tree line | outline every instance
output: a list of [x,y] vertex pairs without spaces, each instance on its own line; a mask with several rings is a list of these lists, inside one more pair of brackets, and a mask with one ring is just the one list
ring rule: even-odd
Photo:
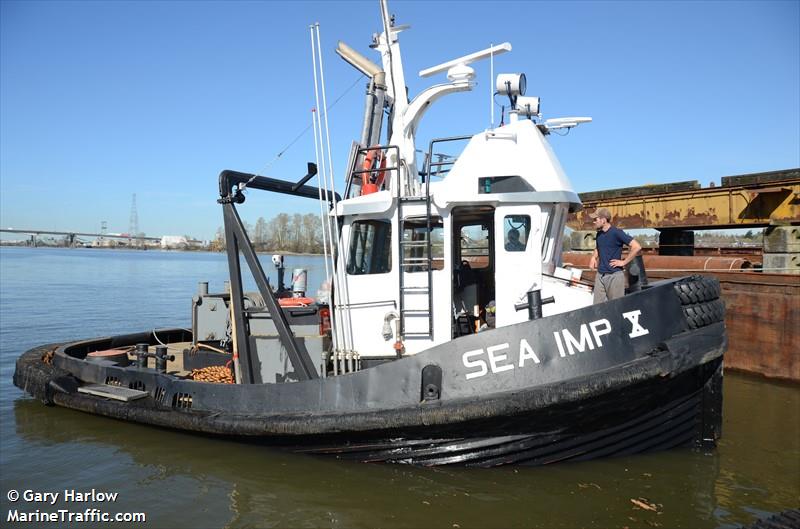
[[[259,217],[254,225],[242,220],[245,229],[256,251],[272,252],[323,253],[322,225],[318,216],[310,213],[303,215],[296,213],[292,215],[285,213],[280,213],[267,222],[263,217]],[[214,241],[211,244],[213,250],[221,251],[225,249],[225,232],[223,227],[218,227]]]

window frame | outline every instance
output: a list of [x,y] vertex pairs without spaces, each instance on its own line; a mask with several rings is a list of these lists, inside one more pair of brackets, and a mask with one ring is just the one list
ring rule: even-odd
[[[443,270],[445,261],[444,251],[445,241],[444,222],[441,216],[431,216],[431,230],[432,270],[435,271]],[[415,231],[422,228],[423,230],[427,229],[427,222],[426,217],[409,217],[403,220],[403,232],[401,235],[403,242],[412,242],[417,241],[413,236],[421,232]],[[403,271],[408,273],[427,272],[427,268],[421,264],[405,268],[405,266]],[[406,252],[411,253],[414,247],[403,247],[403,254],[400,258],[403,260],[414,257],[424,258],[424,252],[420,252],[420,256],[406,255]],[[438,242],[432,237],[433,233],[438,230],[440,239]],[[409,228],[414,231],[410,231],[411,238],[406,240],[406,233]]]
[[[503,250],[507,252],[517,253],[527,251],[528,247],[528,242],[530,238],[532,221],[530,214],[508,214],[503,217],[502,225],[503,233]],[[512,250],[507,248],[506,245],[508,241],[508,233],[513,229],[520,230],[508,219],[515,219],[513,222],[517,219],[525,217],[522,221],[524,229],[524,243],[521,236],[519,240],[523,246],[521,249]],[[505,226],[509,226],[508,230]]]
[[[485,227],[485,222],[468,222],[460,224],[458,229],[459,233],[458,238],[458,254],[461,260],[470,262],[470,266],[475,270],[485,270],[493,268],[493,264],[492,231],[491,225]],[[464,254],[465,246],[463,245],[464,237],[464,230],[468,228],[472,228],[477,226],[485,235],[486,245],[485,252],[477,254],[470,253]],[[487,263],[483,266],[471,266],[477,261],[482,261],[484,257]],[[485,250],[482,246],[465,248],[469,250]]]
[[[390,219],[359,219],[351,222],[349,232],[349,240],[346,267],[346,274],[353,276],[361,276],[385,274],[392,273],[392,223]],[[380,235],[384,245],[380,254],[375,253],[375,243]],[[359,267],[354,266],[358,261]]]

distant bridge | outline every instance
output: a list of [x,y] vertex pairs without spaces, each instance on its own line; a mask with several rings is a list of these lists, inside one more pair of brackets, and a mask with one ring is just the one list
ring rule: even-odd
[[[100,239],[117,239],[131,241],[144,241],[160,243],[163,237],[159,236],[155,237],[151,236],[137,236],[126,234],[92,233],[88,232],[44,230],[32,229],[0,228],[0,232],[24,235],[29,235],[34,247],[36,244],[36,237],[42,235],[47,235],[64,236],[70,246],[74,245],[77,237],[94,237]],[[187,244],[201,244],[202,241],[194,239],[186,239]]]
[[78,232],[70,232],[26,229],[4,228],[0,228],[0,232],[30,235],[50,235],[65,236],[71,239],[78,237],[114,238],[117,239],[132,240],[134,239],[139,240],[156,241],[160,242],[162,238],[158,237],[136,236],[125,234],[92,233]]

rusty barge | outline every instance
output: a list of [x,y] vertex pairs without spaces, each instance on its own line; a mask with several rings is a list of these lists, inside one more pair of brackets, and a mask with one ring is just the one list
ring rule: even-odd
[[[778,379],[800,382],[800,355],[796,344],[800,342],[800,168],[722,177],[719,184],[703,188],[697,181],[690,181],[581,193],[584,209],[569,217],[568,226],[573,230],[570,241],[571,251],[564,254],[564,263],[584,270],[586,279],[594,279],[588,266],[593,235],[589,214],[597,208],[606,207],[615,213],[614,225],[626,229],[652,228],[659,231],[659,248],[646,249],[644,260],[647,275],[653,279],[675,278],[690,273],[711,276],[719,280],[726,307],[726,322],[730,341],[724,367]],[[764,228],[761,245],[706,248],[695,244],[695,230]]]

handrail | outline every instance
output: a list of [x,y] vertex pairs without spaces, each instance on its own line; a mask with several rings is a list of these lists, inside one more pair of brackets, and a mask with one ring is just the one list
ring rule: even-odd
[[[399,179],[400,171],[399,165],[365,169],[357,169],[359,163],[363,164],[364,156],[369,152],[373,151],[384,152],[384,159],[387,158],[390,150],[395,150],[396,160],[400,160],[399,147],[395,145],[376,145],[371,147],[364,147],[358,146],[354,151],[351,158],[345,190],[345,198],[351,198],[351,193],[354,177],[369,173],[382,172],[390,173],[394,175]],[[363,186],[363,177],[361,183]]]
[[425,162],[425,168],[424,173],[420,175],[427,181],[431,179],[431,167],[438,167],[453,164],[457,161],[457,157],[451,161],[443,162],[433,162],[431,161],[434,155],[433,150],[434,144],[441,143],[466,140],[472,138],[472,135],[465,135],[463,136],[457,136],[433,139],[429,144],[429,148]]

